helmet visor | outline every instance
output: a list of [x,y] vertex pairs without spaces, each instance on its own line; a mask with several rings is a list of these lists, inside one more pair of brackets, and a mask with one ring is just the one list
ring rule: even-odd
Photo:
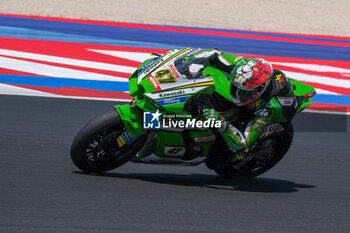
[[239,87],[235,85],[231,85],[231,89],[230,91],[233,102],[238,106],[241,106],[246,105],[254,101],[259,98],[261,90],[260,91],[261,88],[250,89],[246,88]]

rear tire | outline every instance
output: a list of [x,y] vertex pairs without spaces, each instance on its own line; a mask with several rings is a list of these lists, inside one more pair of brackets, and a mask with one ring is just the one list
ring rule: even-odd
[[[228,167],[216,169],[213,170],[222,178],[235,179],[247,179],[255,177],[260,175],[271,169],[274,166],[283,158],[288,151],[291,145],[293,140],[294,130],[292,124],[288,124],[288,129],[285,133],[277,135],[272,138],[274,141],[273,147],[274,153],[273,157],[269,160],[265,162],[264,166],[259,169],[255,167],[258,160],[253,159],[239,169],[237,169],[234,167]],[[256,153],[257,151],[254,152],[253,148],[252,154]],[[257,145],[262,143],[262,142]]]
[[74,140],[71,147],[71,158],[76,167],[85,172],[90,173],[102,173],[116,168],[127,162],[132,159],[141,147],[136,147],[128,151],[121,151],[125,147],[119,148],[118,147],[116,138],[124,131],[124,127],[117,111],[111,111],[99,116],[89,122],[79,131]]

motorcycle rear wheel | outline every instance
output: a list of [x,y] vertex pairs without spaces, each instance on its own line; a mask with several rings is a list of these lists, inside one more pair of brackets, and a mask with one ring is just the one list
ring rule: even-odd
[[79,131],[74,140],[71,147],[71,158],[76,167],[85,172],[90,173],[100,173],[112,170],[124,164],[134,157],[140,148],[139,146],[132,147],[132,149],[126,150],[117,146],[117,138],[124,131],[124,127],[120,118],[116,111],[110,111],[99,116],[89,122]]
[[[273,141],[273,154],[272,158],[264,163],[259,169],[256,165],[258,159],[253,159],[239,169],[233,167],[228,167],[216,169],[213,170],[222,178],[235,179],[247,179],[255,177],[260,175],[271,169],[273,167],[285,156],[289,149],[292,143],[294,134],[294,130],[292,124],[289,124],[288,129],[285,133],[277,135],[270,139]],[[253,149],[252,154],[256,153]]]

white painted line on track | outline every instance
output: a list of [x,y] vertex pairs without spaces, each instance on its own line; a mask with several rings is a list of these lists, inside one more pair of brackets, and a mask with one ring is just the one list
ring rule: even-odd
[[9,58],[0,56],[0,67],[13,70],[29,73],[45,76],[53,77],[66,78],[80,79],[87,80],[110,81],[128,82],[129,80],[125,78],[108,75],[78,70],[66,68],[50,65],[42,64],[34,62],[24,61],[17,59]]
[[302,111],[305,112],[313,113],[328,114],[343,115],[350,115],[350,112],[345,112],[329,111],[325,111],[310,109],[306,109]]
[[5,95],[24,96],[39,97],[56,98],[73,99],[90,100],[97,101],[101,101],[120,102],[131,102],[131,100],[121,99],[106,98],[88,97],[67,96],[61,95],[45,95],[26,93],[19,94],[13,93],[0,93],[0,95]]
[[328,91],[323,89],[315,88],[317,94],[322,94],[337,95],[342,95],[334,92]]
[[349,88],[350,88],[350,80],[338,79],[325,76],[314,75],[299,73],[297,72],[285,71],[283,72],[287,75],[286,76],[297,80],[302,81],[310,82],[319,83],[336,87]]
[[149,53],[137,52],[121,51],[105,50],[87,49],[87,50],[108,55],[122,58],[136,61],[141,62],[141,63],[150,58],[152,58],[152,55]]
[[89,61],[70,58],[58,57],[59,56],[46,55],[34,53],[24,52],[4,49],[0,49],[0,55],[12,56],[13,57],[24,58],[36,60],[41,61],[50,62],[68,65],[72,65],[76,66],[83,67],[98,69],[111,71],[115,71],[127,73],[132,73],[135,71],[136,67],[126,66],[111,64],[100,62]]
[[34,96],[38,95],[42,96],[46,96],[48,97],[54,95],[52,94],[40,91],[28,89],[5,84],[1,83],[0,84],[0,94],[17,95],[30,95]]
[[321,65],[313,64],[292,63],[284,62],[270,62],[273,64],[285,66],[288,66],[294,68],[299,68],[305,70],[315,71],[320,72],[332,72],[345,73],[349,73],[350,75],[350,69],[346,69],[332,66]]

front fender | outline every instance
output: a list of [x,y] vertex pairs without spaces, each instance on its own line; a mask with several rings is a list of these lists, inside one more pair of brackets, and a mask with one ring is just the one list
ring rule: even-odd
[[117,105],[113,108],[117,111],[126,130],[130,135],[132,137],[134,137],[142,132],[143,128],[143,113],[142,109],[139,108],[134,105],[130,104],[126,104],[122,105]]

